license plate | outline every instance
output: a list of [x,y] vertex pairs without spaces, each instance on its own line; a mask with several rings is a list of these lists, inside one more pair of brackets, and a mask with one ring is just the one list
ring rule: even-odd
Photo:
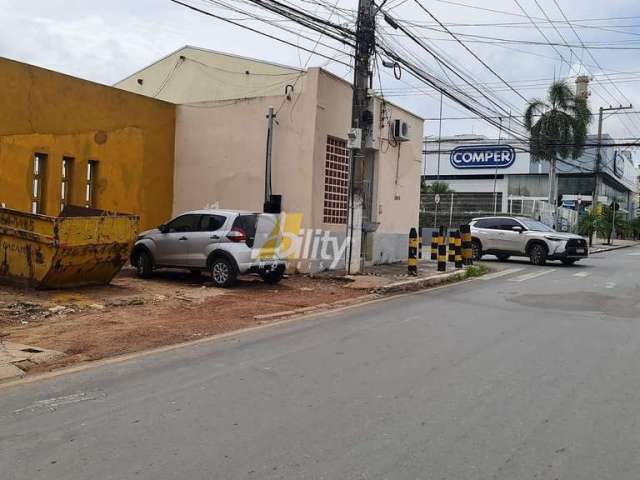
[[580,254],[584,254],[586,253],[586,249],[582,248],[577,248],[576,251],[576,253]]

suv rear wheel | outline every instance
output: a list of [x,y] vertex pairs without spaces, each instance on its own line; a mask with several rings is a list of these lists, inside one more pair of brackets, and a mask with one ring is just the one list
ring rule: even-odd
[[472,257],[474,261],[480,261],[482,257],[482,249],[481,245],[479,241],[474,239],[473,241],[472,239]]
[[237,278],[237,272],[229,260],[223,257],[220,257],[213,260],[210,266],[212,280],[215,286],[221,288],[227,288],[233,285]]
[[270,270],[259,270],[259,274],[265,283],[270,284],[276,284],[283,278],[284,272],[284,268],[280,267]]
[[533,265],[539,265],[541,266],[546,264],[547,254],[547,249],[540,244],[537,243],[532,245],[529,249],[529,256],[530,260]]

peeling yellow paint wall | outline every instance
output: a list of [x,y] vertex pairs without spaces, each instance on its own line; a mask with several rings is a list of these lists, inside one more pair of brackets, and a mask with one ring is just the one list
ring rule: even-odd
[[46,155],[42,196],[42,214],[58,215],[61,204],[62,161],[64,157],[72,158],[68,203],[84,206],[87,181],[87,161],[98,161],[95,188],[95,208],[139,214],[141,229],[150,228],[164,222],[171,214],[173,187],[175,120],[175,106],[170,104],[10,60],[0,59],[0,138],[0,202],[13,209],[31,211],[33,183],[33,157],[37,153]]

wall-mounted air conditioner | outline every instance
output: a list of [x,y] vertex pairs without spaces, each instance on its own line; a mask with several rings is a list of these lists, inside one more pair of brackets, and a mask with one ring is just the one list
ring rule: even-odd
[[409,126],[407,122],[399,119],[393,120],[391,125],[393,137],[396,142],[403,142],[409,140]]

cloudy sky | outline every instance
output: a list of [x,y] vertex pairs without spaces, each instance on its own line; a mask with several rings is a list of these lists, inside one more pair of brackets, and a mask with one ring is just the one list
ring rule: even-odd
[[[552,78],[568,78],[571,83],[578,73],[594,76],[590,101],[593,111],[602,106],[632,102],[640,109],[640,3],[636,0],[431,0],[388,0],[383,9],[404,23],[442,61],[438,64],[428,52],[378,17],[379,33],[404,57],[420,63],[430,73],[475,96],[480,96],[445,66],[451,66],[474,84],[498,96],[502,106],[512,111],[514,125],[523,111],[526,99],[543,95]],[[190,4],[245,25],[290,41],[301,48],[286,45],[164,0],[0,0],[0,55],[106,84],[111,84],[186,44],[268,60],[299,67],[321,65],[348,79],[352,74],[349,68],[303,50],[309,49],[335,59],[349,62],[348,50],[334,41],[248,5],[244,0],[182,0]],[[439,94],[404,72],[401,81],[394,79],[390,70],[381,68],[381,75],[375,74],[375,88],[381,88],[386,97],[430,119],[439,116]],[[459,119],[473,115],[447,99],[443,108],[442,134],[476,133],[496,136],[497,129],[481,120]],[[296,0],[290,3],[339,24],[352,24],[357,0]],[[607,117],[604,130],[619,138],[640,137],[640,113]],[[419,5],[426,8],[516,91],[512,91],[447,33]],[[438,135],[438,121],[427,121],[426,134]],[[268,23],[247,17],[246,12],[268,19]],[[223,4],[240,10],[234,13]],[[277,26],[286,27],[290,32],[281,31]]]

